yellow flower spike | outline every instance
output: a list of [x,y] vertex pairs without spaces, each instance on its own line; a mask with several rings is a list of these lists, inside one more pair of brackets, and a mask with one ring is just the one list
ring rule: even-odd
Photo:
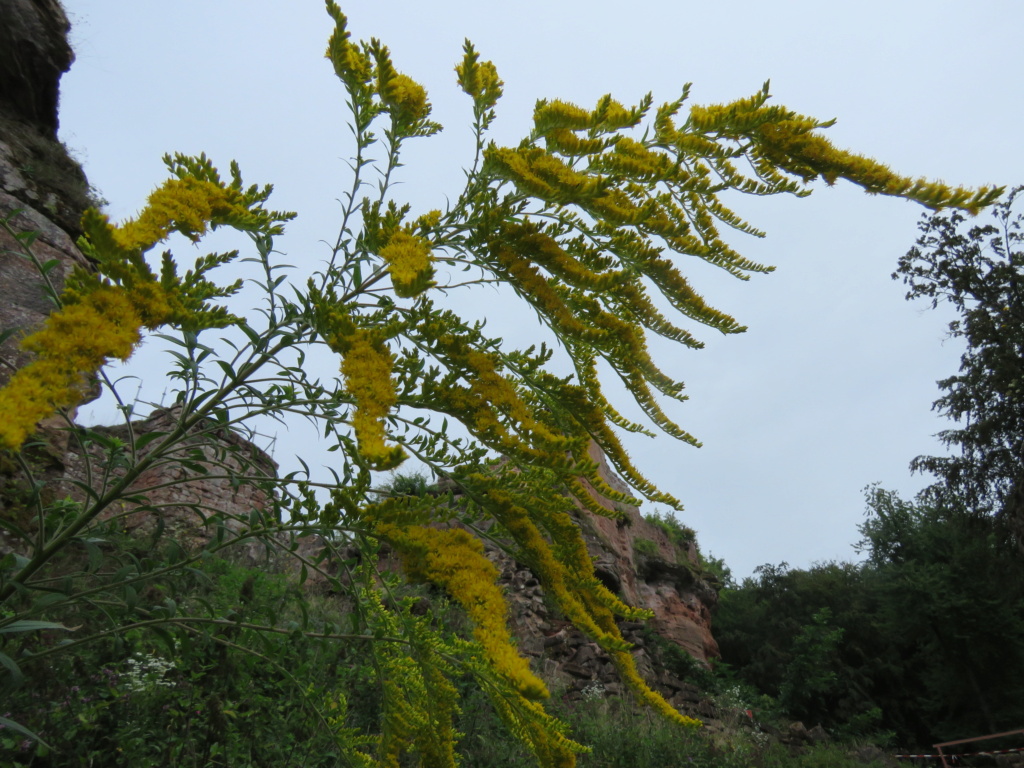
[[[387,640],[371,643],[366,649],[378,676],[382,694],[381,731],[378,736],[368,738],[365,743],[376,743],[376,766],[397,766],[406,764],[406,757],[418,752],[416,764],[426,768],[456,768],[455,745],[460,735],[454,726],[454,717],[459,713],[458,692],[450,680],[458,673],[445,657],[469,644],[457,640],[454,647],[431,627],[430,617],[413,617],[403,605],[384,606],[380,589],[367,585],[359,591],[359,598],[368,624],[376,634],[388,638],[404,637],[407,642],[394,643]],[[358,568],[371,578],[377,577],[376,562],[366,562]]]
[[237,190],[194,178],[168,180],[149,196],[146,207],[137,219],[128,221],[114,229],[114,237],[119,247],[127,251],[147,251],[157,243],[167,238],[171,232],[178,232],[195,241],[206,232],[208,226],[244,219],[249,213],[242,196]]
[[432,265],[433,259],[429,245],[425,239],[400,230],[395,233],[380,252],[381,258],[387,263],[389,272],[396,295],[405,298],[412,298],[419,295],[433,285],[434,270]]
[[551,101],[539,100],[535,108],[534,115],[535,130],[543,135],[552,130],[560,128],[575,130],[582,130],[592,127],[592,116],[590,112],[574,104],[558,100]]
[[377,64],[377,91],[382,103],[395,121],[409,125],[425,120],[429,116],[431,109],[425,89],[411,78],[396,71],[390,58],[388,48],[373,40],[370,47]]
[[406,75],[398,74],[387,82],[382,88],[380,93],[382,101],[389,107],[396,116],[412,122],[426,118],[430,112],[430,108],[427,98],[426,90],[419,84]]
[[477,108],[483,110],[492,109],[502,94],[503,84],[493,63],[489,61],[479,62],[479,55],[475,50],[471,42],[467,40],[464,45],[465,54],[462,62],[455,68],[457,73],[459,85],[465,93],[472,97]]
[[104,286],[83,298],[80,303],[70,304],[50,315],[42,329],[23,340],[22,347],[37,354],[35,360],[15,373],[0,393],[0,447],[17,451],[41,420],[55,413],[57,409],[74,405],[80,401],[88,380],[110,359],[126,360],[139,342],[143,322],[128,293],[118,287]]
[[607,148],[608,144],[607,140],[594,138],[582,138],[568,128],[555,128],[543,135],[548,151],[572,157],[597,154]]
[[416,219],[416,226],[425,232],[432,230],[439,226],[442,216],[441,211],[434,209]]
[[754,137],[762,154],[780,168],[807,180],[819,174],[830,184],[839,178],[844,178],[864,188],[869,193],[882,194],[909,198],[935,210],[954,205],[974,212],[990,203],[999,195],[999,190],[984,188],[974,191],[902,176],[893,172],[889,167],[872,159],[839,149],[822,136],[811,131],[819,125],[805,119],[781,121],[762,125]]
[[629,648],[627,644],[615,630],[610,634],[599,626],[585,604],[569,585],[565,565],[558,561],[551,548],[526,510],[517,504],[508,492],[492,488],[484,492],[488,502],[487,509],[516,542],[531,569],[541,578],[545,588],[558,605],[563,614],[578,628],[604,647]]
[[688,728],[699,728],[703,726],[702,721],[683,715],[671,706],[661,695],[649,687],[637,670],[633,656],[627,651],[611,651],[610,655],[613,663],[624,681],[632,690],[642,698],[654,709],[668,719]]
[[347,30],[347,19],[338,6],[331,0],[326,0],[326,6],[329,13],[335,21],[335,28],[329,39],[326,56],[332,63],[336,74],[344,83],[354,88],[364,87],[372,79],[372,61],[357,47],[349,42],[350,34]]
[[385,442],[385,419],[397,401],[395,384],[392,378],[393,357],[383,344],[375,343],[369,333],[359,328],[346,340],[341,369],[347,389],[355,399],[357,408],[352,421],[360,453],[374,469],[385,470],[397,467],[405,458],[405,451],[399,446],[388,446]]
[[509,699],[496,692],[492,692],[490,698],[496,712],[512,734],[527,745],[534,754],[542,768],[574,768],[576,764],[576,754],[590,753],[591,749],[574,742],[566,737],[562,725],[544,711],[542,705],[537,702]]
[[430,582],[444,589],[465,611],[474,625],[473,634],[484,650],[494,670],[515,686],[521,695],[528,699],[547,698],[548,692],[542,681],[530,671],[527,661],[520,655],[507,630],[508,607],[497,581],[499,574],[496,567],[484,556],[482,543],[462,528],[445,530],[418,526],[399,527],[385,521],[376,526],[376,532],[399,552],[405,572],[413,579]]

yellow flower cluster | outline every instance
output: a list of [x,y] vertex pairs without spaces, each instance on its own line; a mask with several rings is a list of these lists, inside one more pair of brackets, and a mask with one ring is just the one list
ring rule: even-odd
[[548,593],[556,602],[564,615],[576,626],[605,648],[628,649],[628,644],[624,641],[613,623],[610,632],[599,625],[580,592],[574,586],[572,571],[555,554],[526,508],[516,503],[511,494],[505,490],[491,488],[486,491],[487,509],[512,537],[520,548],[520,556],[526,558],[529,566],[540,578]]
[[345,84],[354,90],[358,90],[366,85],[372,77],[372,63],[367,55],[356,46],[349,42],[350,34],[346,29],[347,19],[338,6],[331,0],[327,0],[326,5],[328,12],[335,21],[335,27],[329,39],[326,57],[331,61],[336,74]]
[[630,137],[622,136],[615,143],[613,152],[601,155],[597,160],[596,167],[607,173],[645,181],[661,181],[677,178],[679,171],[676,162],[670,155],[662,151],[655,151]]
[[178,232],[195,241],[206,232],[208,225],[240,221],[248,217],[249,213],[242,194],[236,189],[204,180],[188,177],[167,181],[149,196],[146,207],[136,219],[127,221],[115,229],[115,238],[119,246],[127,251],[146,251],[169,236],[171,232]]
[[[353,421],[360,453],[374,469],[383,470],[394,468],[404,460],[405,454],[400,446],[388,446],[385,442],[385,419],[397,401],[395,384],[392,378],[393,358],[389,350],[363,329],[357,329],[341,343],[344,348],[341,369],[348,390],[354,398],[357,406]],[[336,340],[332,348],[339,346]]]
[[50,315],[42,329],[23,340],[22,347],[37,354],[36,360],[16,372],[0,393],[0,446],[17,451],[38,422],[61,408],[71,406],[79,401],[90,377],[110,358],[127,360],[138,343],[143,322],[132,296],[119,287],[105,286],[86,296],[80,303],[70,304]]
[[538,147],[526,147],[516,148],[498,147],[492,144],[485,151],[484,171],[514,181],[517,186],[539,199],[554,203],[575,203],[592,198],[602,191],[601,179],[575,170],[561,159]]
[[466,41],[464,48],[465,52],[464,59],[456,68],[458,83],[465,93],[472,97],[477,108],[483,110],[492,108],[501,96],[503,84],[493,63],[489,61],[480,62],[478,54],[470,42]]
[[976,192],[922,179],[912,179],[898,174],[880,162],[839,149],[821,135],[812,133],[805,120],[787,120],[761,125],[756,138],[762,155],[783,169],[806,180],[820,174],[828,184],[832,184],[839,178],[844,178],[863,187],[868,193],[898,196],[914,200],[932,209],[954,206],[962,208],[975,215],[994,199],[991,188],[984,188]]
[[[359,729],[348,726],[346,722],[349,714],[347,698],[339,691],[333,691],[324,699],[324,720],[332,730],[349,764],[362,768],[378,768],[379,764],[369,755],[360,749],[373,741],[372,737],[368,737]],[[307,695],[312,694],[314,690],[312,684],[307,690]]]
[[[558,261],[542,238],[518,236],[530,233],[524,228],[507,230],[508,235],[495,238],[492,256],[503,277],[538,310],[563,341],[577,347],[594,349],[609,361],[626,382],[645,411],[670,434],[687,440],[686,434],[666,416],[649,389],[648,382],[667,396],[681,399],[682,385],[663,375],[649,356],[644,332],[633,306],[627,303],[628,294],[617,287],[609,290],[609,294],[619,300],[619,307],[631,310],[617,314],[604,308],[608,298],[587,290],[587,282],[600,283],[600,278],[578,281],[568,260]],[[537,267],[538,262],[559,273],[558,280],[544,276]],[[653,272],[656,265],[652,263],[648,271]],[[671,270],[671,264],[665,261],[665,266]]]
[[674,708],[657,692],[650,688],[640,675],[636,667],[634,658],[629,652],[612,650],[610,654],[612,661],[620,675],[630,688],[652,707],[666,718],[686,727],[693,728],[699,728],[704,724],[699,720],[682,714]]
[[36,353],[38,358],[16,374],[0,394],[0,445],[16,450],[39,420],[80,400],[83,384],[110,359],[128,359],[139,340],[140,328],[155,329],[170,322],[196,330],[227,325],[235,319],[222,307],[208,306],[209,299],[233,294],[241,283],[219,288],[205,278],[205,272],[233,258],[237,254],[211,255],[197,261],[197,267],[179,279],[173,257],[165,253],[159,278],[145,260],[144,253],[176,231],[196,241],[208,228],[224,224],[269,235],[281,231],[278,222],[291,218],[292,214],[264,211],[261,206],[271,189],[242,191],[237,167],[231,167],[234,179],[230,185],[223,184],[207,158],[164,158],[175,176],[153,192],[138,217],[117,227],[94,208],[86,211],[82,219],[83,236],[78,246],[96,265],[95,273],[77,268],[67,281],[61,300],[63,306],[52,314],[41,330],[24,340],[23,347]]
[[[462,327],[450,312],[438,311],[427,305],[416,308],[415,329],[449,374],[424,380],[420,396],[433,410],[459,419],[479,441],[498,453],[519,462],[536,464],[560,473],[561,482],[570,483],[572,475],[583,474],[601,496],[618,501],[636,501],[612,489],[601,479],[587,453],[591,439],[599,444],[615,468],[633,485],[651,498],[675,506],[678,501],[660,492],[634,468],[609,424],[607,414],[614,413],[595,385],[594,359],[587,354],[595,346],[606,348],[620,321],[612,315],[589,311],[585,315],[593,327],[580,322],[555,288],[536,270],[528,256],[519,257],[509,249],[510,282],[546,316],[578,357],[581,387],[539,369],[548,354],[542,350],[537,357],[515,355],[507,367],[499,354],[482,348],[478,331]],[[537,261],[566,259],[566,263],[552,268],[572,282],[574,270],[594,265],[590,256],[583,255],[586,264],[558,251],[557,245],[534,228],[525,226],[510,241],[540,236],[529,245],[530,252],[551,250]],[[620,346],[635,359],[637,346],[626,333]],[[632,425],[616,415],[611,421],[631,429]],[[598,515],[607,513],[598,504],[587,506]],[[590,504],[588,494],[578,494],[581,501]]]
[[582,130],[591,128],[594,124],[593,116],[590,111],[571,103],[556,99],[552,101],[543,100],[539,101],[535,108],[534,115],[535,126],[539,132],[544,133],[554,129]]
[[[451,650],[429,626],[429,619],[414,617],[400,606],[384,607],[379,590],[367,588],[360,592],[360,603],[372,631],[382,639],[369,646],[383,695],[382,730],[377,740],[377,760],[369,764],[384,768],[399,768],[404,765],[403,754],[413,750],[419,753],[418,764],[426,768],[456,768],[455,747],[458,734],[454,727],[454,718],[458,713],[458,692],[448,678],[455,672],[441,654]],[[365,566],[376,576],[376,564],[367,562]],[[356,764],[364,764],[364,756],[356,754]],[[407,642],[395,643],[392,638],[404,637]]]
[[[424,382],[422,393],[435,411],[446,413],[460,420],[475,437],[498,453],[528,461],[542,461],[547,467],[565,462],[566,453],[571,447],[571,442],[540,420],[536,409],[524,400],[513,379],[502,371],[500,358],[493,353],[474,348],[463,338],[453,333],[441,333],[433,339],[434,352],[451,372],[445,379]],[[467,387],[460,380],[468,382]]]
[[605,138],[587,138],[578,136],[576,132],[568,128],[557,127],[549,130],[544,136],[546,146],[548,151],[573,158],[603,152],[609,145],[609,140]]
[[536,756],[540,765],[546,768],[575,768],[577,754],[589,752],[589,748],[584,747],[566,737],[564,725],[546,713],[541,703],[534,701],[511,701],[499,695],[492,695],[491,700],[496,712],[509,730],[514,736],[527,745]]
[[750,141],[749,157],[763,183],[749,186],[739,183],[735,169],[726,163],[715,164],[730,184],[760,194],[784,191],[801,193],[801,188],[784,180],[779,171],[798,177],[805,182],[819,175],[830,185],[841,177],[861,186],[869,193],[892,195],[916,201],[930,208],[957,207],[975,213],[998,197],[1001,191],[987,186],[975,191],[902,176],[875,160],[839,149],[816,131],[832,125],[833,121],[821,122],[779,106],[766,106],[769,95],[767,82],[762,90],[750,97],[725,104],[692,107],[684,130],[676,131],[669,121],[661,120],[659,139],[670,141],[680,147],[698,142],[708,156],[716,155],[721,159],[742,154],[745,150],[735,146],[730,149],[723,139],[733,142]]
[[407,126],[414,125],[428,119],[431,109],[425,89],[411,78],[395,70],[387,48],[374,41],[370,46],[376,61],[377,93],[386,111],[390,113],[395,123]]
[[544,683],[530,671],[528,663],[520,655],[507,630],[508,609],[501,590],[496,581],[499,574],[495,566],[484,556],[482,543],[463,529],[440,529],[421,526],[400,527],[387,522],[377,524],[376,532],[397,550],[402,559],[403,569],[411,578],[435,584],[445,590],[466,612],[474,626],[473,635],[484,651],[492,668],[511,683],[520,694],[528,699],[546,698],[548,693]]
[[434,209],[425,214],[421,215],[416,221],[416,227],[426,232],[438,227],[442,218],[441,210]]
[[636,126],[643,117],[645,106],[628,110],[619,102],[606,95],[597,102],[594,110],[590,111],[571,103],[558,100],[551,101],[543,100],[538,102],[534,112],[535,133],[540,136],[547,136],[553,131],[564,130],[577,131],[588,130],[593,135],[604,133],[612,133],[621,129]]
[[379,92],[382,100],[396,118],[412,122],[424,119],[429,115],[430,109],[425,89],[411,78],[403,74],[397,74],[385,81],[382,77],[379,87]]
[[433,260],[429,244],[425,239],[404,231],[399,231],[394,233],[386,245],[380,251],[381,258],[386,262],[396,295],[405,298],[412,298],[422,293],[432,285],[434,272],[432,264]]

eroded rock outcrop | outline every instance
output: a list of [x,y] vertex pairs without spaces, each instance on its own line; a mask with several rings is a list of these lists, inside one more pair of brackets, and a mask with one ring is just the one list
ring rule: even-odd
[[57,0],[0,0],[0,154],[0,190],[8,198],[0,201],[0,216],[6,216],[11,209],[28,207],[42,213],[61,229],[77,237],[82,212],[91,204],[90,189],[83,171],[57,137],[60,76],[68,70],[74,59],[67,37],[69,22]]
[[[74,59],[66,38],[69,23],[57,0],[0,0],[0,218],[10,227],[0,227],[0,334],[0,387],[7,382],[14,371],[29,362],[31,356],[19,347],[20,339],[39,328],[53,308],[32,258],[41,265],[51,263],[48,276],[54,290],[59,292],[74,266],[88,266],[85,258],[74,245],[82,213],[89,204],[89,188],[84,173],[57,138],[59,79]],[[25,454],[37,480],[42,483],[44,498],[52,492],[52,484],[64,471],[63,461],[67,445],[66,433],[43,423],[43,440]],[[0,459],[0,514],[20,516],[34,492],[18,479],[19,471]],[[32,240],[18,240],[20,233],[32,233]],[[4,547],[4,536],[0,532],[0,548]]]

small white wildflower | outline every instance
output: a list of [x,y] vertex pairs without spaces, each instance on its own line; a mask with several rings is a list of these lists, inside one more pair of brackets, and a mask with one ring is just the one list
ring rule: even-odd
[[603,699],[606,691],[605,687],[599,682],[592,682],[581,690],[581,697],[587,701],[593,701]]
[[173,682],[164,679],[165,675],[175,667],[173,663],[155,655],[137,653],[126,662],[128,668],[125,678],[126,687],[132,692],[140,692],[153,690],[160,688],[173,687]]

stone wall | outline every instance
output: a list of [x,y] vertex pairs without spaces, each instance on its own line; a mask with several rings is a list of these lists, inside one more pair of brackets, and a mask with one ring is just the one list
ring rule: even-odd
[[[255,511],[274,520],[273,487],[277,477],[277,464],[263,451],[232,429],[206,424],[183,440],[175,450],[155,461],[124,489],[120,496],[137,499],[107,510],[100,519],[109,520],[115,517],[121,530],[139,538],[166,536],[190,550],[205,546],[217,533],[217,527],[223,525],[225,535],[232,536],[249,527],[251,513]],[[115,469],[101,486],[100,481],[110,448],[97,441],[85,446],[77,441],[69,447],[63,458],[65,473],[59,483],[62,494],[81,499],[83,495],[72,481],[85,482],[91,477],[93,487],[100,491],[125,477],[123,469]],[[145,419],[110,427],[98,427],[93,430],[104,440],[113,440],[125,446],[144,437],[157,437],[137,452],[136,462],[145,460],[160,443],[160,436],[170,434],[179,428],[180,408],[159,409]],[[262,545],[253,543],[245,545],[245,556],[253,565],[264,559]],[[206,522],[216,516],[216,524]]]

